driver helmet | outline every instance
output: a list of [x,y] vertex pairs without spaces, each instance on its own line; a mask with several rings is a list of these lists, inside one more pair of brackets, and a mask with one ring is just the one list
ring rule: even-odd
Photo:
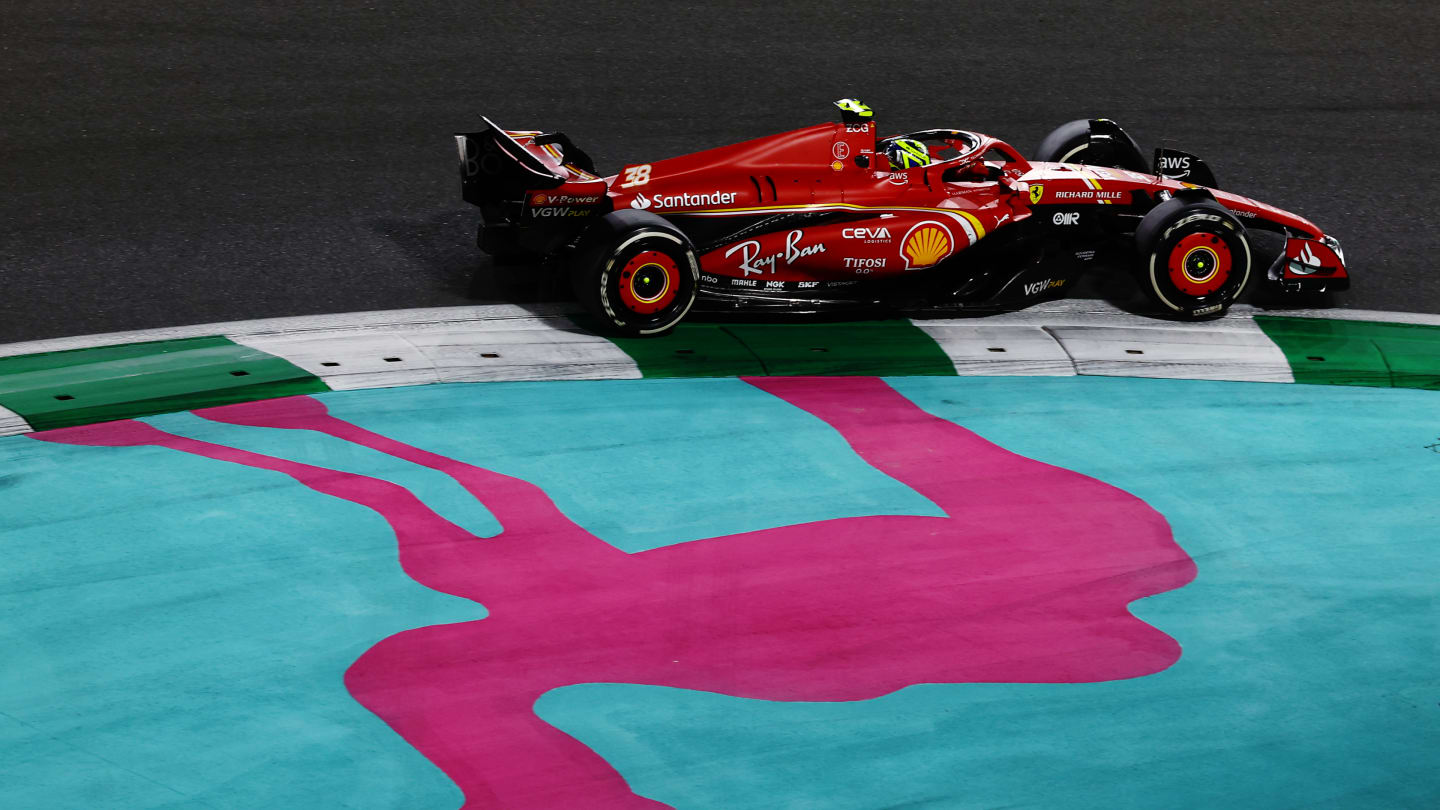
[[906,169],[930,165],[932,158],[925,144],[918,140],[907,138],[895,138],[887,142],[885,148],[885,155],[893,169]]

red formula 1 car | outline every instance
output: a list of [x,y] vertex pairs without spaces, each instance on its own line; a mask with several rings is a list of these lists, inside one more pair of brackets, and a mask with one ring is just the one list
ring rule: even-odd
[[1129,250],[1136,280],[1164,314],[1185,320],[1220,316],[1249,282],[1256,258],[1248,231],[1261,228],[1284,236],[1284,245],[1263,279],[1283,291],[1336,291],[1350,283],[1339,242],[1300,216],[1219,189],[1210,168],[1193,154],[1157,148],[1152,169],[1129,134],[1107,119],[1072,121],[1049,134],[1030,161],[998,138],[959,129],[933,129],[878,139],[871,109],[850,98],[836,102],[843,120],[673,158],[624,166],[617,175],[600,176],[589,157],[563,134],[502,130],[487,119],[481,132],[457,135],[464,200],[481,208],[480,248],[503,260],[559,259],[568,266],[578,299],[611,330],[631,336],[664,332],[684,318],[698,301],[712,308],[771,308],[812,312],[825,308],[878,304],[913,310],[1006,310],[1066,294],[1100,251]]

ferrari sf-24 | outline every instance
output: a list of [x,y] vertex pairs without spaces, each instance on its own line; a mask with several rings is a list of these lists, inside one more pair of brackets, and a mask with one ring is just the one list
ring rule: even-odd
[[[1160,316],[1191,320],[1221,316],[1255,275],[1279,293],[1344,291],[1350,283],[1340,243],[1304,217],[1219,189],[1211,168],[1194,154],[1158,147],[1148,165],[1134,139],[1110,119],[1074,120],[1050,132],[1030,159],[996,137],[961,129],[931,129],[880,138],[872,110],[853,99],[841,99],[840,120],[664,160],[624,165],[616,175],[600,175],[590,157],[561,132],[505,131],[486,118],[483,131],[456,135],[463,197],[482,211],[478,246],[499,261],[561,264],[567,270],[578,299],[605,329],[624,335],[658,334],[672,328],[695,308],[813,312],[843,307],[884,305],[902,311],[985,311],[1013,309],[1067,294],[1102,252],[1119,252]],[[1269,267],[1258,268],[1250,231],[1268,230],[1285,240]]]

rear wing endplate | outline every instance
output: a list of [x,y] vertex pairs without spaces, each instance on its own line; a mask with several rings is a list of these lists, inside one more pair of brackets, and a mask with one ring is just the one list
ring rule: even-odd
[[483,116],[486,127],[480,132],[456,134],[463,200],[478,206],[490,206],[504,201],[523,199],[526,191],[553,188],[564,183],[566,179],[549,168],[505,131]]

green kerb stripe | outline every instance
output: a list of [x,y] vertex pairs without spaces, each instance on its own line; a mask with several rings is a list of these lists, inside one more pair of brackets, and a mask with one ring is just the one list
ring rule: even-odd
[[1283,351],[1292,367],[1296,382],[1337,385],[1356,385],[1440,390],[1440,326],[1268,316],[1255,316],[1255,322]]
[[613,338],[614,343],[634,359],[645,377],[791,376],[806,375],[955,375],[952,361],[931,337],[908,321],[890,320],[839,324],[716,324],[682,323],[672,333],[660,338]]
[[330,390],[321,380],[285,360],[220,337],[201,337],[0,358],[0,404],[23,416],[36,431],[259,399]]

